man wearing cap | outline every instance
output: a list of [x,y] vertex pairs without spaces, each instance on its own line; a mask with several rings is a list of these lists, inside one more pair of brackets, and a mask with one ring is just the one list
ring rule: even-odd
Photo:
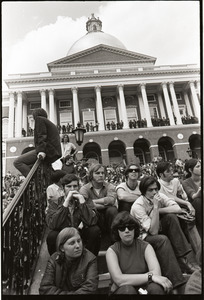
[[130,164],[126,167],[125,171],[126,181],[119,184],[116,188],[117,197],[118,203],[118,211],[126,211],[130,212],[131,207],[134,202],[141,194],[140,190],[139,189],[139,185],[140,181],[138,181],[141,171],[140,166],[137,164]]

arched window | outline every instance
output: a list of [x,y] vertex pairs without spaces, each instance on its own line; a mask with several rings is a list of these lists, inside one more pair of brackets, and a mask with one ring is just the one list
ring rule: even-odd
[[135,148],[134,153],[135,151],[135,156],[139,159],[140,163],[141,164],[145,164],[145,158],[144,153],[140,148],[136,147]]

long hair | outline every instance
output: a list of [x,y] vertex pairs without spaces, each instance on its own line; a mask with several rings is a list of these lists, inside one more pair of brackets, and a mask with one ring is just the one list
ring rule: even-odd
[[186,178],[188,178],[192,176],[191,172],[190,171],[190,170],[194,171],[193,170],[196,165],[198,161],[198,160],[193,158],[188,160],[185,162],[185,170],[187,173]]
[[141,228],[140,222],[128,212],[126,211],[121,211],[123,212],[119,212],[114,219],[111,226],[111,231],[112,239],[115,241],[120,241],[120,237],[118,232],[118,228],[122,225],[130,224],[135,226],[134,231],[134,237],[135,239],[139,237]]
[[136,167],[140,170],[138,175],[140,176],[141,172],[141,168],[139,164],[132,163],[126,166],[124,174],[127,179],[127,177],[129,172],[128,171],[131,166],[135,166]]
[[64,134],[61,140],[62,143],[64,143],[64,138],[67,137],[67,142],[69,142],[69,138],[68,134]]
[[139,188],[142,195],[145,195],[147,190],[149,186],[155,183],[157,184],[158,191],[160,188],[160,184],[156,178],[152,176],[145,176],[140,182]]
[[93,173],[96,172],[101,168],[105,169],[104,170],[104,174],[106,175],[106,168],[101,164],[95,164],[91,165],[91,166],[89,170],[89,174],[88,175],[89,181],[92,181],[93,177]]
[[61,183],[63,187],[67,184],[68,184],[73,181],[77,181],[79,186],[79,178],[74,174],[68,174],[66,175],[62,178]]

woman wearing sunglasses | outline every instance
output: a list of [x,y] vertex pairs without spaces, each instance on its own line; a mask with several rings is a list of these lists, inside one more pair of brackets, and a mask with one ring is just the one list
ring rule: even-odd
[[112,283],[110,291],[111,294],[138,294],[142,293],[155,294],[162,294],[169,293],[172,288],[172,283],[168,278],[161,276],[161,272],[159,264],[152,246],[148,243],[138,238],[140,233],[140,223],[126,211],[118,213],[112,224],[111,231],[113,239],[116,241],[113,245],[108,248],[106,255],[108,269],[111,276]]

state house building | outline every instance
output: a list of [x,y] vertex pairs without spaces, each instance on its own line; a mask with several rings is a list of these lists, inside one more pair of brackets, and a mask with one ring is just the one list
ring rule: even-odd
[[[116,38],[102,31],[102,22],[92,14],[86,23],[87,33],[73,44],[64,57],[48,64],[48,72],[11,75],[5,81],[9,90],[7,94],[3,96],[3,140],[5,144],[5,153],[6,169],[15,173],[13,162],[14,158],[20,155],[23,149],[33,144],[33,136],[29,136],[28,132],[33,128],[32,110],[42,106],[48,113],[49,119],[59,127],[71,125],[75,128],[78,122],[84,125],[93,125],[93,129],[85,133],[83,145],[78,146],[77,159],[84,157],[97,160],[105,165],[118,164],[125,160],[127,163],[139,160],[141,164],[150,163],[155,156],[162,156],[165,160],[184,159],[189,158],[188,150],[190,149],[193,157],[200,157],[201,153],[200,116],[200,75],[198,65],[170,65],[156,66],[156,57],[153,57],[127,50],[123,43]],[[76,144],[74,135],[69,133],[70,141]],[[22,127],[27,132],[26,137],[22,137]],[[119,126],[123,122],[123,127]]]

